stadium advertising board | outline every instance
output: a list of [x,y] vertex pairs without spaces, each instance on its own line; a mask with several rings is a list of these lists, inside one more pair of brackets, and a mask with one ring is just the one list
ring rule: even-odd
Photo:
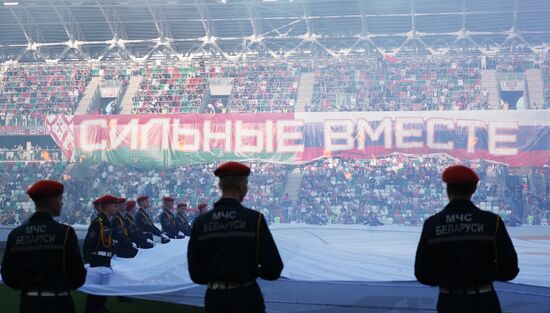
[[249,160],[253,159],[284,163],[302,163],[329,156],[339,156],[357,158],[373,158],[393,153],[420,154],[445,153],[460,159],[485,159],[509,164],[513,166],[543,166],[550,162],[550,127],[548,118],[550,111],[476,111],[442,112],[356,112],[334,113],[244,113],[222,114],[130,115],[48,116],[47,124],[54,138],[68,158],[80,162],[95,162],[106,161],[117,164],[168,167],[176,165],[231,160]]

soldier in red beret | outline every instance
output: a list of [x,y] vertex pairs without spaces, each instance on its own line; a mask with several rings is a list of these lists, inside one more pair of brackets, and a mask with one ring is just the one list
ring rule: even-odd
[[498,298],[493,286],[493,281],[506,281],[514,279],[519,272],[517,255],[503,222],[499,216],[490,212],[482,211],[471,202],[471,198],[476,190],[479,177],[472,169],[462,165],[457,165],[446,168],[441,179],[447,184],[447,195],[450,202],[442,211],[427,219],[424,224],[416,255],[415,268],[415,275],[420,282],[427,285],[439,287],[438,312],[452,313],[459,312],[475,312],[500,313],[501,309]]
[[186,203],[178,203],[177,206],[177,213],[176,218],[178,230],[178,234],[180,232],[184,234],[186,236],[190,236],[191,232],[191,228],[190,225],[185,216],[187,205]]
[[204,202],[202,202],[198,204],[199,215],[200,213],[201,215],[207,213],[208,204]]
[[125,224],[127,228],[128,234],[132,242],[138,246],[138,248],[142,248],[147,249],[151,248],[155,245],[146,241],[143,241],[140,235],[138,227],[135,221],[136,209],[136,201],[131,200],[126,203],[126,213],[124,217],[125,219]]
[[135,219],[140,235],[141,240],[150,244],[154,246],[153,235],[161,237],[161,243],[166,243],[170,242],[169,237],[156,227],[153,223],[147,211],[151,206],[148,196],[140,196],[137,200],[139,206],[139,210],[137,211]]
[[214,204],[214,209],[199,216],[194,221],[188,247],[188,262],[190,277],[196,284],[203,284],[208,286],[205,298],[205,311],[212,313],[248,312],[247,313],[266,312],[262,293],[256,281],[258,277],[268,280],[274,280],[278,279],[283,268],[283,264],[277,248],[262,213],[244,207],[241,203],[244,199],[248,190],[248,177],[251,171],[246,165],[234,162],[229,162],[222,165],[215,170],[214,174],[219,177],[219,187],[222,192],[222,198]]
[[[121,199],[111,195],[106,195],[96,200],[101,208],[99,216],[93,221],[89,227],[83,246],[84,261],[92,267],[110,267],[111,263],[113,244],[111,225],[111,219],[116,213],[116,208]],[[107,300],[107,296],[100,296],[88,294],[85,306],[85,313],[103,313],[108,312],[105,306]]]
[[126,198],[119,198],[117,205],[117,211],[112,220],[113,236],[114,242],[113,253],[119,257],[126,258],[132,258],[136,256],[138,251],[137,244],[133,243],[129,234],[127,225],[125,221],[126,209]]
[[20,312],[69,313],[75,312],[74,302],[69,291],[77,289],[85,283],[86,272],[75,232],[72,227],[57,222],[52,218],[60,215],[63,204],[62,197],[64,186],[59,182],[48,180],[43,180],[35,183],[28,189],[27,193],[34,203],[36,208],[34,213],[25,223],[11,231],[6,242],[1,269],[2,280],[7,286],[21,291]]
[[161,224],[162,231],[170,238],[177,239],[181,239],[186,236],[182,233],[180,234],[178,230],[177,223],[175,215],[173,211],[174,205],[174,200],[171,196],[167,196],[163,198],[163,209],[159,219]]

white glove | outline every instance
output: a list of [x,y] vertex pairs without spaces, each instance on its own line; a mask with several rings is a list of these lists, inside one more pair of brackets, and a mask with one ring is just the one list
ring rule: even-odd
[[87,263],[83,266],[87,269],[91,268],[90,264],[88,263]]
[[163,234],[161,234],[161,237],[166,240],[169,240],[169,237],[167,235]]
[[154,245],[154,241],[150,239],[147,239],[147,242],[153,245]]
[[138,247],[136,243],[134,242],[132,242],[132,247],[136,249],[138,249]]
[[179,231],[178,234],[180,236],[185,236],[183,232]]

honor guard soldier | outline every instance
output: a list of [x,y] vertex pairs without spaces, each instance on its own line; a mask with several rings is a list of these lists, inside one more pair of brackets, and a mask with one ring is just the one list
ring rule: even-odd
[[185,216],[185,212],[187,208],[187,204],[185,203],[178,203],[177,206],[177,211],[176,220],[178,229],[178,233],[179,232],[183,233],[186,237],[191,235],[191,228]]
[[[105,195],[97,200],[100,205],[100,212],[98,217],[90,224],[83,246],[84,261],[92,267],[110,267],[112,254],[113,244],[110,219],[116,214],[116,205],[120,202],[118,198],[111,195]],[[85,306],[85,313],[99,313],[110,312],[105,309],[105,304],[107,300],[107,296],[101,296],[88,294]]]
[[46,313],[70,313],[75,312],[73,300],[69,291],[78,288],[84,284],[86,276],[86,272],[75,232],[72,227],[57,222],[52,218],[60,215],[63,203],[62,198],[64,187],[61,183],[49,180],[43,180],[35,183],[26,192],[36,205],[36,211],[27,222],[11,231],[8,237],[3,257],[1,269],[2,280],[7,286],[21,291],[20,306],[19,313],[33,313],[37,312]]
[[499,300],[493,286],[493,281],[508,281],[514,279],[519,273],[517,255],[503,222],[499,216],[479,209],[470,200],[476,189],[479,178],[473,170],[465,166],[455,165],[444,170],[442,178],[447,185],[446,190],[450,202],[443,210],[425,221],[416,255],[415,275],[419,282],[427,285],[440,287],[437,309],[440,313],[468,312],[473,313],[501,313]]
[[160,220],[162,231],[170,238],[177,239],[181,239],[185,237],[184,234],[178,231],[177,222],[173,212],[174,199],[168,196],[163,198],[163,210],[160,216]]
[[128,234],[132,242],[136,244],[140,248],[149,249],[154,247],[154,244],[146,241],[142,240],[134,217],[136,213],[136,201],[131,200],[126,203],[126,207],[125,224],[127,228]]
[[140,207],[136,214],[135,218],[141,240],[150,244],[154,244],[153,235],[161,237],[161,243],[166,243],[170,242],[169,237],[162,233],[153,223],[146,210],[150,207],[149,196],[140,196],[137,200]]
[[264,300],[260,289],[256,281],[258,277],[269,280],[274,280],[278,279],[283,268],[283,264],[277,248],[262,213],[243,207],[241,203],[248,191],[248,177],[251,169],[245,165],[234,162],[228,162],[216,169],[214,174],[219,177],[219,186],[222,192],[222,198],[214,204],[213,210],[197,217],[193,224],[191,236],[188,246],[188,262],[190,277],[196,284],[203,284],[208,286],[205,298],[205,312],[210,313],[220,312],[229,313],[233,312],[248,313],[265,312]]
[[199,215],[200,215],[204,214],[208,212],[208,207],[207,203],[203,202],[202,202],[198,204]]
[[136,243],[133,243],[129,235],[125,220],[126,210],[126,198],[119,198],[116,206],[117,208],[117,212],[112,220],[112,226],[113,248],[113,252],[116,256],[124,258],[132,258],[136,256],[138,252],[138,248]]

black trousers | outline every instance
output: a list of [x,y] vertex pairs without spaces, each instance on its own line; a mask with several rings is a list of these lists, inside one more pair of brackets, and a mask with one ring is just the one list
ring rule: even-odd
[[466,312],[471,313],[502,313],[498,297],[495,291],[490,291],[492,292],[472,295],[461,295],[439,294],[437,309],[438,313],[462,313]]
[[105,307],[105,303],[107,302],[107,297],[105,296],[100,296],[89,294],[88,294],[86,299],[85,308],[85,313],[102,313]]
[[208,289],[205,298],[205,313],[265,313],[265,306],[263,296],[258,285],[256,283],[251,286],[229,290],[214,290]]
[[27,296],[22,294],[20,300],[20,307],[19,312],[22,313],[75,313],[75,309],[73,299],[71,295],[65,296],[48,297],[38,296]]

